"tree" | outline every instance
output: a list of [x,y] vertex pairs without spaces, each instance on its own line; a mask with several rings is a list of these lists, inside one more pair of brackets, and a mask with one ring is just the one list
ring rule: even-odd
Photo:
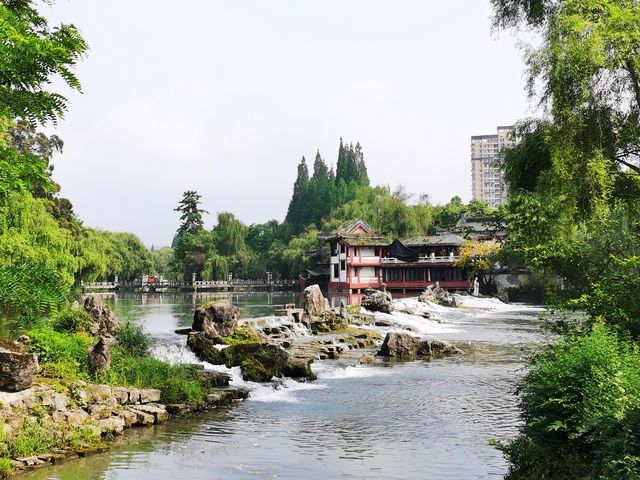
[[181,224],[176,233],[176,239],[186,234],[195,233],[203,229],[204,223],[202,217],[202,213],[209,213],[204,210],[199,208],[201,196],[195,191],[185,191],[183,197],[178,206],[178,207],[173,210],[181,213],[180,219]]
[[66,98],[59,93],[45,90],[53,77],[60,76],[71,89],[80,91],[82,86],[72,70],[88,48],[86,43],[76,28],[72,25],[62,24],[50,29],[46,19],[37,12],[31,0],[5,0],[0,5],[0,35],[5,41],[0,42],[0,116],[10,120],[17,118],[29,120],[32,124],[50,121],[55,122],[62,117],[66,109]]
[[456,260],[455,265],[466,268],[471,278],[478,277],[481,287],[485,288],[493,282],[498,264],[498,259],[500,250],[500,246],[497,242],[491,241],[484,242],[473,240],[468,240],[460,249],[460,258]]
[[300,232],[304,226],[306,221],[309,217],[308,210],[308,204],[309,174],[304,155],[298,166],[297,177],[294,185],[292,197],[290,201],[285,221],[291,225],[295,233]]

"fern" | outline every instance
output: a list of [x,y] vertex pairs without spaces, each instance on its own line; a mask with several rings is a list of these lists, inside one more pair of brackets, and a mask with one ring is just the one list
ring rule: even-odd
[[69,295],[69,289],[59,273],[49,267],[29,265],[6,265],[0,267],[0,306],[16,314],[20,326],[27,327],[43,317],[56,313],[65,303]]

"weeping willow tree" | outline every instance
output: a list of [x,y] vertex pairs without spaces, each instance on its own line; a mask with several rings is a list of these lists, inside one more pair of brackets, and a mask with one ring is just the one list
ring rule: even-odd
[[520,124],[521,144],[505,154],[505,175],[510,187],[509,237],[501,250],[546,278],[561,279],[563,289],[554,291],[558,305],[580,309],[589,315],[585,322],[555,324],[564,337],[535,356],[520,387],[523,424],[520,436],[501,447],[510,462],[509,479],[640,479],[640,357],[637,350],[640,339],[640,296],[635,294],[640,274],[640,57],[640,3],[636,0],[492,0],[496,12],[495,25],[500,28],[531,28],[541,36],[540,46],[526,50],[529,94],[544,107],[545,119]]

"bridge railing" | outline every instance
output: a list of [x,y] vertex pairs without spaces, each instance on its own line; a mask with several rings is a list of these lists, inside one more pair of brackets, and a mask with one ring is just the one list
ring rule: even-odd
[[140,288],[144,287],[167,288],[214,288],[240,286],[244,286],[267,287],[272,286],[276,287],[281,286],[298,286],[298,281],[291,279],[283,279],[267,281],[268,280],[254,280],[235,279],[233,280],[223,280],[201,281],[189,282],[173,280],[164,280],[155,282],[138,280],[125,282],[81,282],[82,289],[104,289],[127,288]]

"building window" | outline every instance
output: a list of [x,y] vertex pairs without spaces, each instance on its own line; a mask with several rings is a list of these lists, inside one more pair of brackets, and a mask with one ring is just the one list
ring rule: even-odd
[[340,244],[340,253],[344,254],[345,252],[346,254],[346,248],[345,244]]
[[335,278],[339,278],[339,266],[338,264],[334,264],[333,267],[333,277]]
[[332,256],[336,256],[338,253],[337,244],[333,243],[331,245],[331,254]]
[[343,271],[347,270],[346,269],[346,261],[344,260],[343,259],[340,263],[340,269]]

